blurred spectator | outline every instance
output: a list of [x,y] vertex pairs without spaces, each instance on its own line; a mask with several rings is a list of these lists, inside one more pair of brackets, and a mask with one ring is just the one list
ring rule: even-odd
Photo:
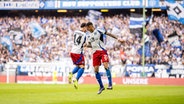
[[[13,43],[13,55],[10,55],[8,51],[5,47],[0,44],[0,62],[6,63],[10,61],[19,62],[17,61],[26,62],[44,62],[59,61],[65,57],[69,57],[69,51],[70,53],[73,38],[72,33],[73,35],[74,30],[77,30],[82,22],[90,21],[84,17],[80,16],[72,17],[64,17],[60,16],[54,17],[47,16],[29,17],[21,16],[23,17],[0,17],[0,37],[6,36],[10,36]],[[150,38],[151,46],[150,50],[151,50],[152,57],[146,57],[145,60],[147,64],[184,64],[184,57],[183,53],[184,45],[184,26],[174,21],[168,21],[167,17],[159,16],[154,18],[154,20],[152,24],[148,26],[148,30],[152,30],[156,27],[160,29],[164,37],[164,41],[160,46],[154,36],[150,32],[148,34]],[[100,28],[104,28],[111,32],[116,32],[116,34],[122,37],[126,42],[125,44],[121,44],[115,41],[109,41],[109,36],[106,37],[108,53],[112,64],[141,64],[141,56],[136,52],[141,46],[141,36],[138,34],[130,34],[129,25],[128,27],[129,21],[129,16],[117,15],[112,16],[106,16],[98,20],[97,24]],[[33,21],[39,23],[43,27],[47,34],[42,36],[38,38],[34,38],[29,27],[29,23]],[[167,36],[173,32],[175,30],[180,37],[179,40],[181,44],[182,49],[177,48],[171,46],[168,40]],[[15,38],[18,38],[8,32],[12,30],[18,31],[15,29],[20,29],[21,33],[23,36],[21,44],[16,44]],[[86,60],[91,60],[90,51],[85,49]],[[42,23],[42,18],[48,21],[46,23]],[[90,61],[86,61],[88,65],[91,64]]]

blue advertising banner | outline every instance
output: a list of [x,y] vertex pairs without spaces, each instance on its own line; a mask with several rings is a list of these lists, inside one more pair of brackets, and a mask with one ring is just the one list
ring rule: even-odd
[[125,76],[128,77],[142,77],[143,75],[143,74],[147,77],[152,77],[155,70],[155,65],[145,65],[143,69],[143,66],[137,65],[126,65],[125,70]]
[[147,64],[144,68],[140,65],[126,65],[125,70],[125,74],[123,74],[127,77],[143,77],[143,74],[145,75],[144,77],[149,77],[164,78],[184,78],[184,65],[164,65],[166,64],[161,65]]
[[50,66],[38,65],[19,65],[17,68],[17,75],[21,75],[32,76],[52,76],[52,75],[55,70],[58,74],[58,76],[62,76],[63,74],[64,67],[63,69],[63,67],[58,65],[54,65],[49,67]]
[[159,8],[160,6],[159,1],[161,0],[148,0],[146,6],[146,7],[151,8]]
[[39,7],[39,1],[31,1],[27,2],[0,2],[0,10],[4,10],[19,9],[38,9]]
[[[147,8],[159,8],[166,9],[166,6],[165,1],[155,0],[89,0],[91,1],[87,0],[88,1],[84,0],[38,0],[36,1],[21,1],[23,2],[17,1],[4,1],[0,2],[0,10],[9,10],[16,9],[20,10],[31,9],[105,9],[103,8],[111,9],[115,9],[132,8],[143,8],[144,5]],[[181,1],[179,3],[184,5]]]
[[142,0],[132,0],[134,1],[130,0],[101,0],[85,1],[79,1],[81,0],[75,1],[69,1],[63,0],[65,1],[60,1],[60,8],[67,9],[78,9],[76,8],[80,9],[78,8],[83,9],[93,9],[108,8],[137,8],[142,7],[143,3]]
[[51,0],[43,1],[41,0],[39,5],[40,9],[57,9],[58,5],[57,7],[58,4],[58,1],[56,0]]

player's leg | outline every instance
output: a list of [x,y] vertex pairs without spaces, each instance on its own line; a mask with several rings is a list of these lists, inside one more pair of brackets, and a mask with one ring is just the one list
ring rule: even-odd
[[108,80],[109,84],[107,88],[107,89],[112,90],[113,89],[112,84],[112,79],[111,72],[109,68],[109,63],[108,62],[104,62],[103,64],[106,71],[106,73]]
[[73,73],[74,75],[77,71],[78,73],[79,68],[80,68],[76,63],[79,58],[79,55],[74,53],[70,53],[70,56],[73,62],[73,64],[75,64],[76,65],[72,71],[73,72],[69,72],[68,81],[70,84],[72,81]]
[[72,72],[72,74],[74,74],[78,72],[80,69],[82,64],[83,67],[85,62],[84,59],[84,55],[82,54],[75,54],[74,58],[75,58],[73,62],[73,63],[78,66],[75,68],[74,69]]
[[109,84],[107,88],[107,89],[111,90],[112,88],[112,79],[111,72],[109,68],[109,60],[108,55],[106,51],[103,51],[102,54],[102,60],[104,67],[106,71],[106,73],[108,80]]
[[80,68],[79,68],[76,78],[78,82],[79,79],[82,75],[84,73],[85,63],[84,55],[82,54],[81,53],[80,58],[78,64]]
[[99,52],[95,52],[93,55],[93,62],[94,70],[96,78],[97,81],[100,87],[99,91],[96,93],[100,94],[104,89],[103,82],[102,84],[101,76],[99,72],[99,67],[101,64],[101,60],[100,53]]
[[70,83],[72,83],[73,73],[74,75],[77,71],[78,73],[78,71],[80,68],[77,64],[72,71],[73,72],[69,72],[68,81]]
[[105,89],[102,82],[100,73],[99,72],[99,66],[94,66],[95,75],[100,87],[98,92],[96,93],[99,94],[104,90],[105,90]]
[[76,67],[75,66],[71,73],[73,74],[77,73],[80,68],[77,64]]
[[80,68],[79,69],[76,77],[77,81],[78,81],[80,77],[81,77],[84,72],[84,65],[79,65]]
[[77,73],[76,79],[72,82],[74,82],[74,86],[77,90],[78,88],[78,81],[84,72],[84,65],[79,65],[80,68],[79,69]]
[[75,80],[74,81],[74,86],[77,90],[78,86],[78,81],[80,77],[81,77],[84,72],[85,64],[84,66],[85,63],[84,56],[85,55],[81,54],[79,60],[77,64],[78,64],[79,68],[77,72],[77,75]]

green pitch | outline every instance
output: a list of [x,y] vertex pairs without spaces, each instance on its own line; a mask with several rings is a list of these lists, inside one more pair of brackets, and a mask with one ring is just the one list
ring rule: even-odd
[[184,86],[160,86],[128,85],[115,85],[113,90],[110,91],[108,90],[103,91],[100,95],[97,95],[98,85],[79,85],[79,89],[78,90],[74,89],[73,85],[51,85],[35,84],[37,85],[31,84],[0,84],[0,104],[184,104]]

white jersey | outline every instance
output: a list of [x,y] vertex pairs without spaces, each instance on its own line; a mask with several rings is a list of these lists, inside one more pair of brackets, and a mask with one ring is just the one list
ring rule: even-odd
[[97,50],[106,50],[103,38],[103,35],[107,32],[105,30],[97,29],[96,29],[91,33],[89,33],[88,40],[89,44],[90,42],[92,47],[93,53]]
[[74,44],[73,44],[71,52],[73,53],[80,54],[83,52],[83,44],[84,44],[86,40],[86,36],[84,35],[87,35],[83,32],[79,30],[76,30],[74,33]]

